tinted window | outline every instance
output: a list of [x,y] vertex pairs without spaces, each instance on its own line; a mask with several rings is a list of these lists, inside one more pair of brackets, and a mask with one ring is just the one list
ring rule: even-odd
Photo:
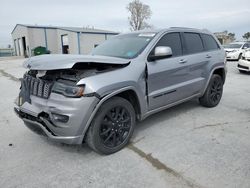
[[247,42],[246,44],[244,44],[243,48],[249,48],[250,46]]
[[231,43],[227,45],[226,44],[224,48],[232,48],[230,49],[241,48],[242,46],[242,44],[235,43]]
[[153,38],[155,35],[155,33],[132,33],[130,34],[118,35],[107,40],[93,49],[92,54],[93,55],[98,55],[116,57],[124,58],[129,59],[134,58],[140,54]]
[[202,34],[202,37],[205,50],[209,51],[210,50],[214,50],[219,48],[217,43],[214,38],[210,35],[204,34]]
[[202,52],[203,50],[203,46],[202,41],[199,34],[195,33],[184,33],[184,38],[186,46],[187,53],[189,54]]
[[165,35],[164,35],[159,41],[156,46],[156,47],[159,46],[167,46],[171,48],[172,50],[173,55],[171,56],[177,56],[182,55],[182,48],[180,34],[178,33],[169,33]]

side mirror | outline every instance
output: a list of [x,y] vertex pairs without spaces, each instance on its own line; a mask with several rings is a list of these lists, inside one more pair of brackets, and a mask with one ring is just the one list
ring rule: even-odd
[[243,49],[247,49],[249,47],[246,46],[244,47],[243,48]]
[[172,55],[172,49],[170,47],[166,46],[159,46],[157,47],[156,47],[153,53],[153,55],[152,53],[149,57],[149,60],[152,61],[162,59],[169,57],[173,56]]

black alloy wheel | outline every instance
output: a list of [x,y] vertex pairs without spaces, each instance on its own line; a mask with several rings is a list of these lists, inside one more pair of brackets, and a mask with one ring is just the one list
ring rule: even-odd
[[130,131],[132,122],[130,114],[126,108],[122,106],[118,106],[109,110],[104,117],[100,127],[99,134],[103,144],[107,147],[113,148],[118,146],[124,142],[128,136]]
[[110,154],[118,151],[124,147],[129,141],[133,133],[134,128],[136,121],[135,111],[131,103],[127,100],[123,98],[119,97],[114,97],[103,103],[94,118],[87,133],[86,141],[91,148],[97,152],[103,154]]
[[223,84],[224,84],[221,76],[216,74],[213,74],[211,78],[207,88],[203,96],[199,98],[200,103],[202,106],[209,107],[214,107],[218,105],[221,99],[223,92]]
[[210,99],[213,104],[218,104],[218,103],[220,100],[222,95],[223,87],[223,83],[222,83],[220,78],[218,77],[217,77],[213,79],[213,82],[211,86],[209,95]]

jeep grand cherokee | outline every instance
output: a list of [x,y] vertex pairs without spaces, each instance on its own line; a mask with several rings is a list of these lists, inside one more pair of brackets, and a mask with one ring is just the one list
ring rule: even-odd
[[221,100],[226,74],[225,53],[219,42],[211,33],[206,30],[183,28],[171,28],[157,31],[141,31],[118,35],[96,47],[90,55],[42,55],[28,59],[24,64],[29,70],[25,73],[21,83],[21,88],[16,104],[15,111],[27,127],[36,132],[44,135],[55,141],[71,144],[81,144],[85,142],[94,150],[103,154],[111,154],[123,148],[129,141],[133,132],[136,122],[144,119],[150,115],[188,100],[198,98],[202,106],[209,107],[215,107]]

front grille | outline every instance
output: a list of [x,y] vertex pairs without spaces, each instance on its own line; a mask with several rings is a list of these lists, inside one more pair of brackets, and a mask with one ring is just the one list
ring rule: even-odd
[[48,81],[33,77],[27,74],[25,74],[24,79],[24,81],[29,91],[29,94],[32,95],[47,99],[48,99],[52,89],[53,83]]
[[246,66],[243,66],[239,64],[238,63],[238,67],[244,69],[248,69],[246,70],[250,69]]

